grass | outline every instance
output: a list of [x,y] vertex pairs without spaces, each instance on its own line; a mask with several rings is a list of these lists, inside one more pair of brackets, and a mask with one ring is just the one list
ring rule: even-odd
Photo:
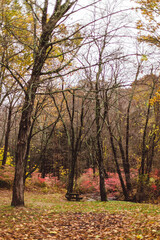
[[[25,195],[25,204],[26,208],[34,209],[34,208],[42,210],[44,209],[47,210],[51,210],[57,213],[74,212],[81,212],[83,213],[88,212],[103,212],[108,211],[112,213],[118,213],[116,212],[126,211],[132,213],[139,212],[159,215],[160,213],[160,205],[158,204],[151,204],[141,203],[143,204],[121,201],[110,201],[106,202],[94,201],[68,202],[65,198],[65,194],[60,193],[50,194],[45,194],[30,192],[26,192]],[[11,191],[3,190],[4,191],[0,191],[0,210],[6,208],[10,209],[11,195]]]
[[12,192],[8,190],[0,190],[0,240],[11,239],[27,240],[36,239],[116,239],[123,240],[141,239],[160,240],[160,205],[146,204],[141,204],[119,201],[110,201],[106,202],[94,201],[68,202],[65,198],[65,193],[46,194],[30,192],[25,192],[25,208],[14,208],[10,206]]
[[159,205],[147,204],[140,204],[128,202],[120,201],[110,201],[106,202],[94,201],[69,202],[65,200],[65,198],[63,194],[57,194],[39,195],[39,194],[35,196],[33,193],[26,193],[26,206],[32,208],[37,207],[41,209],[51,209],[58,213],[69,212],[93,212],[91,211],[97,212],[101,212],[108,211],[112,213],[118,212],[121,211],[129,211],[134,213],[136,212],[140,212],[154,214],[160,214],[160,207]]

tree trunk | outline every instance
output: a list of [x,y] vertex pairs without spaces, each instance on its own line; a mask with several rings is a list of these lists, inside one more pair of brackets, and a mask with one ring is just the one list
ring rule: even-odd
[[146,169],[146,174],[148,175],[148,179],[149,181],[150,174],[152,170],[153,160],[154,156],[154,152],[156,144],[155,141],[156,137],[156,133],[154,133],[152,137],[152,139],[149,153],[147,159],[148,157]]
[[75,172],[75,168],[76,164],[77,156],[72,149],[71,163],[70,166],[70,170],[68,180],[67,193],[71,193],[73,192],[74,180]]
[[[137,189],[136,198],[138,202],[143,202],[145,200],[145,196],[144,192],[145,188],[145,184],[146,178],[145,174],[146,160],[146,154],[148,151],[147,147],[146,146],[146,142],[148,126],[150,115],[151,106],[150,101],[153,95],[153,94],[155,87],[155,81],[150,94],[148,107],[147,111],[145,124],[143,133],[142,144],[142,156],[141,165],[139,171],[139,177],[138,175],[139,180]],[[154,152],[154,147],[153,149],[153,154]]]
[[28,85],[28,90],[29,88],[32,94],[31,97],[29,93],[26,94],[24,104],[22,109],[22,113],[19,130],[17,146],[16,153],[16,159],[15,176],[13,186],[13,192],[11,205],[14,206],[24,206],[24,185],[25,163],[25,159],[27,148],[28,134],[30,129],[31,121],[31,116],[33,109],[35,97],[35,92],[36,94],[37,87],[33,87],[33,82],[36,82],[34,78],[31,78],[31,80]]
[[97,151],[97,159],[99,170],[100,186],[100,191],[101,201],[107,201],[106,191],[105,186],[104,170],[103,161],[101,142],[101,136],[100,138],[101,130],[102,130],[100,126],[100,101],[98,95],[98,84],[96,84],[96,135]]
[[129,162],[128,160],[130,159],[126,159],[124,151],[122,144],[121,137],[118,142],[119,146],[119,147],[121,154],[123,165],[123,167],[125,175],[126,184],[128,193],[130,192],[132,187],[131,185],[130,172],[130,167]]
[[[127,111],[127,119],[126,134],[126,156],[123,161],[123,166],[125,174],[126,183],[127,187],[127,190],[130,192],[132,188],[130,174],[130,170],[129,155],[129,139],[130,123],[130,111],[131,101],[130,101]],[[132,101],[132,98],[131,99]]]
[[129,197],[128,198],[128,193],[124,182],[123,179],[119,165],[117,158],[117,153],[116,148],[114,144],[112,129],[111,129],[109,117],[107,112],[107,124],[110,137],[110,142],[114,158],[115,163],[116,165],[116,169],[118,174],[122,189],[123,193],[124,196],[126,201],[127,201]]
[[8,146],[9,142],[9,138],[11,127],[11,123],[12,109],[12,105],[10,105],[8,114],[7,127],[6,133],[5,136],[5,142],[4,151],[2,163],[3,167],[6,163],[7,157]]
[[131,95],[127,109],[126,126],[126,157],[124,153],[123,154],[122,140],[121,143],[120,149],[122,156],[123,166],[125,175],[127,190],[129,193],[132,189],[130,173],[130,169],[129,154],[129,148],[130,132],[130,111],[132,102],[134,95],[136,89],[137,81],[139,75],[141,64],[138,64],[138,66],[134,82],[133,89],[131,93]]
[[104,173],[103,160],[101,154],[98,158],[99,162],[98,160],[99,165],[98,163],[99,171],[100,185],[100,193],[101,201],[107,201],[107,198],[105,186],[105,180]]

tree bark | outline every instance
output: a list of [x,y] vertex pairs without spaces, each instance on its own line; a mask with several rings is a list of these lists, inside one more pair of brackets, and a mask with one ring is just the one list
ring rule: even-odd
[[72,153],[74,152],[72,151],[71,155],[72,154],[71,158],[70,169],[68,180],[67,193],[71,193],[73,192],[74,180],[75,173],[75,169],[77,158],[76,154]]
[[6,163],[7,157],[8,146],[9,142],[9,137],[11,128],[11,124],[12,110],[12,105],[10,105],[8,114],[7,127],[7,128],[5,136],[5,142],[4,151],[2,163],[3,167]]
[[124,197],[125,197],[125,200],[128,200],[129,196],[128,198],[128,193],[124,182],[123,179],[119,165],[117,158],[117,153],[116,148],[114,144],[112,129],[111,130],[110,122],[108,114],[107,115],[107,121],[108,129],[110,137],[110,142],[114,158],[115,164],[116,164],[116,168],[120,181]]
[[97,80],[96,87],[96,119],[96,135],[97,151],[97,159],[99,171],[100,185],[100,191],[101,201],[107,201],[106,191],[105,186],[104,170],[103,161],[103,156],[101,142],[101,137],[100,135],[102,130],[100,124],[100,102],[98,94],[98,82]]
[[[141,165],[139,169],[139,175],[138,177],[139,179],[136,196],[136,200],[139,202],[143,202],[145,198],[146,197],[144,193],[146,180],[147,180],[145,175],[146,171],[146,158],[148,150],[146,146],[147,134],[149,120],[150,116],[151,106],[150,101],[153,95],[153,94],[155,87],[155,81],[153,78],[153,84],[149,98],[148,108],[147,111],[146,115],[145,124],[143,132],[142,143],[142,155]],[[154,142],[153,145],[153,150],[152,154],[154,154]],[[153,158],[153,155],[152,156]]]
[[129,159],[127,159],[128,157],[126,156],[125,158],[125,155],[124,150],[122,145],[121,136],[120,139],[118,141],[119,147],[121,154],[123,165],[123,167],[125,175],[126,184],[128,193],[130,192],[132,187],[131,185],[130,172],[130,168]]
[[[31,117],[33,109],[35,97],[35,93],[36,93],[37,88],[34,84],[35,87],[32,88],[32,95],[26,94],[24,104],[22,109],[22,113],[19,130],[17,147],[16,152],[16,161],[15,174],[13,186],[13,192],[11,205],[14,206],[24,206],[24,184],[25,164],[25,159],[27,148],[28,134],[30,129],[31,121]],[[37,78],[33,77],[32,77],[30,82],[29,83],[28,89],[30,89],[34,82],[37,82]]]
[[127,188],[128,191],[130,192],[132,188],[130,174],[130,170],[129,155],[129,139],[130,123],[130,110],[132,98],[131,97],[127,111],[127,119],[126,134],[126,156],[123,161],[123,165],[124,169],[126,182]]

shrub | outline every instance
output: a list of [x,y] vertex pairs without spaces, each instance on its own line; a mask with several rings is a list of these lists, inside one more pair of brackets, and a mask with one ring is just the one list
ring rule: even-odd
[[[85,193],[98,193],[100,192],[99,183],[99,177],[98,170],[96,170],[96,173],[94,177],[93,172],[94,171],[90,168],[89,168],[81,175],[77,182],[78,188],[80,192]],[[110,178],[105,179],[105,184],[107,192],[108,197],[112,197],[117,198],[121,191],[121,186],[118,175],[117,173],[107,173],[109,177]]]
[[[13,166],[13,157],[11,156],[9,152],[7,152],[7,154],[6,165]],[[4,151],[4,147],[3,147],[1,148],[0,149],[0,167],[2,164],[3,157]]]
[[105,181],[105,185],[107,190],[108,196],[109,197],[117,198],[120,194],[121,192],[121,186],[118,175],[117,173],[108,173],[108,177]]
[[[160,195],[160,177],[159,170],[155,169],[150,175],[150,177],[149,178],[147,174],[142,175],[144,176],[139,176],[138,183],[139,184],[143,184],[143,201],[150,202],[157,202]],[[140,192],[139,194],[141,194]]]
[[160,170],[156,169],[152,172],[150,179],[149,180],[149,187],[148,192],[149,190],[149,196],[150,200],[157,201],[160,195]]
[[12,188],[14,176],[14,167],[7,165],[5,166],[1,166],[0,169],[0,188],[5,188],[9,189]]
[[77,187],[81,193],[86,193],[99,192],[99,179],[97,170],[95,175],[93,175],[93,170],[90,168],[86,170],[80,177],[77,182]]
[[59,179],[58,181],[58,178],[53,176],[49,174],[47,174],[45,178],[41,178],[41,174],[37,172],[35,172],[32,174],[31,181],[34,185],[39,187],[43,188],[47,187],[45,188],[61,188],[65,187],[63,181],[62,183]]

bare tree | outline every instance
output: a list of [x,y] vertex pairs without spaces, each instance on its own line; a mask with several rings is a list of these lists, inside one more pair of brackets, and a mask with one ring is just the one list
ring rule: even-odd
[[8,106],[7,104],[6,109],[8,109],[8,115],[6,123],[7,121],[7,123],[5,135],[4,150],[2,163],[3,167],[6,163],[7,157],[7,153],[9,145],[9,140],[10,136],[11,128],[13,124],[12,123],[12,117],[14,113],[14,111],[17,111],[15,105],[16,107],[16,105],[22,94],[21,91],[19,94],[15,88],[15,92],[12,94],[11,94],[7,97],[8,99]]
[[53,100],[54,104],[56,107],[65,131],[67,138],[68,142],[69,154],[69,168],[70,166],[69,172],[67,188],[67,193],[72,193],[73,191],[74,181],[75,175],[75,171],[78,155],[80,151],[82,143],[90,128],[85,128],[85,132],[84,129],[85,121],[85,117],[87,114],[89,107],[87,106],[86,108],[86,102],[88,101],[87,99],[89,92],[85,93],[85,91],[81,90],[76,90],[76,88],[68,91],[70,92],[69,93],[62,90],[62,94],[64,101],[65,107],[63,107],[66,111],[61,113],[60,108],[61,108],[57,102],[57,97],[52,94],[51,93],[51,97]]

